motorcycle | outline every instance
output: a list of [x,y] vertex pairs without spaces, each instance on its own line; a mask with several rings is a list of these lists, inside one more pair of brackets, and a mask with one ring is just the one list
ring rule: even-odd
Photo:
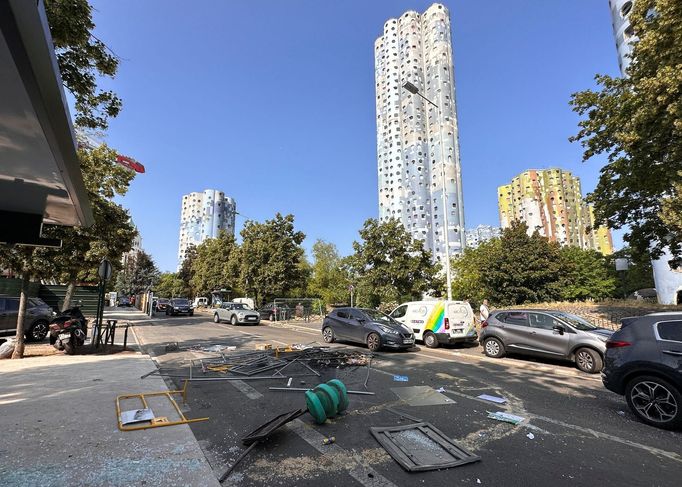
[[87,334],[87,320],[82,313],[79,304],[73,307],[65,310],[53,319],[49,325],[50,333],[50,344],[54,346],[57,350],[64,350],[67,354],[72,355],[75,353],[77,348],[84,345]]

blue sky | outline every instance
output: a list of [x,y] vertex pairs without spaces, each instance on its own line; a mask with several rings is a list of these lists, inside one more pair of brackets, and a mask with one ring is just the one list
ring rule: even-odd
[[[260,220],[271,218],[277,212],[295,214],[297,227],[308,236],[304,244],[308,250],[318,237],[336,244],[342,254],[349,254],[364,220],[378,215],[374,90],[373,43],[386,20],[409,10],[424,11],[432,2],[416,0],[329,1],[309,0],[230,1],[122,0],[95,2],[96,35],[123,59],[116,80],[105,80],[101,86],[115,90],[124,101],[123,111],[110,125],[107,141],[111,146],[145,164],[147,172],[137,177],[122,202],[130,211],[142,234],[144,248],[151,253],[162,270],[175,270],[181,197],[189,192],[216,188],[235,198],[238,207],[237,232],[246,218]],[[568,106],[570,93],[593,86],[595,73],[619,75],[607,0],[548,1],[544,0],[443,1],[451,13],[466,222],[468,228],[482,224],[498,225],[496,188],[524,169],[559,166],[581,177],[584,192],[594,189],[603,159],[582,163],[580,146],[567,141],[576,132],[578,119]]]

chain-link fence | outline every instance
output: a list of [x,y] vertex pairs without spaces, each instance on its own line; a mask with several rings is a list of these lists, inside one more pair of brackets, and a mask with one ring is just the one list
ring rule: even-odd
[[273,315],[274,321],[301,321],[305,322],[318,321],[324,316],[324,303],[318,298],[274,298]]

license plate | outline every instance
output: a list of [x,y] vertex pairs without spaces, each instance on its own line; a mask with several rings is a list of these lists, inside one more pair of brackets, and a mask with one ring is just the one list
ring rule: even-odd
[[404,339],[403,342],[405,344],[410,344],[414,343],[414,340],[412,339]]
[[454,331],[454,333],[461,333],[465,330],[462,328],[456,328],[452,331]]
[[256,317],[254,316],[251,316],[247,317],[247,320],[256,320]]

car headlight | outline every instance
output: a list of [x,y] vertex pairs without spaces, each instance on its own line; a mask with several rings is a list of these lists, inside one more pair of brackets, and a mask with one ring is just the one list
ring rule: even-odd
[[244,313],[238,313],[237,316],[240,320],[244,318]]
[[399,334],[399,332],[397,329],[386,326],[380,326],[381,330],[385,332],[385,333],[394,334]]

